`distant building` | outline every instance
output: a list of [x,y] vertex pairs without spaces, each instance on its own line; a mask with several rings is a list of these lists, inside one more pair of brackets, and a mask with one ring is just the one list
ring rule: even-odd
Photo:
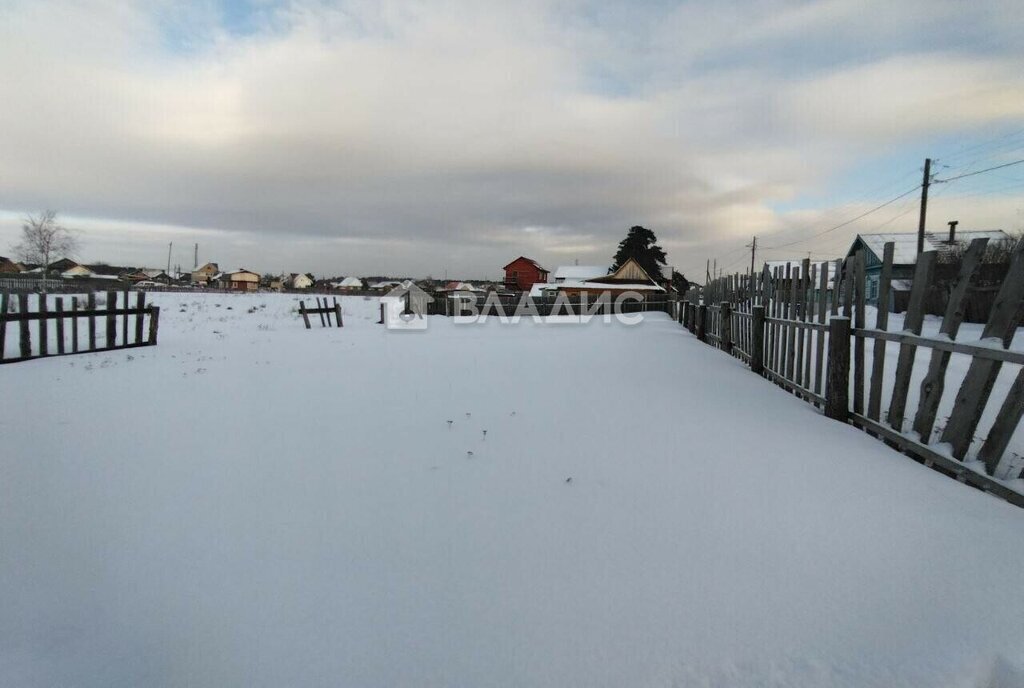
[[2,256],[0,256],[0,273],[17,273],[24,270],[24,266],[17,262]]
[[257,291],[261,277],[258,273],[245,269],[240,268],[235,270],[226,271],[217,276],[216,280],[219,286],[223,288],[240,291]]
[[217,263],[210,262],[204,265],[191,272],[191,283],[206,286],[214,277],[220,273],[220,270]]
[[293,289],[308,289],[314,285],[314,281],[312,277],[307,274],[293,273],[286,278],[285,283],[286,288]]
[[521,256],[504,266],[505,276],[504,284],[507,289],[522,291],[529,291],[535,284],[548,282],[549,271],[540,266],[537,261]]
[[[884,244],[894,242],[892,277],[893,297],[890,301],[890,308],[905,311],[917,257],[917,233],[881,233],[876,234],[858,234],[847,253],[847,257],[854,256],[861,248],[865,249],[866,302],[873,305],[877,303],[881,269],[884,255]],[[966,246],[972,239],[987,238],[991,242],[1013,242],[1012,238],[1002,230],[985,230],[981,231],[959,231],[954,235],[925,232],[924,250],[942,253]]]
[[581,281],[606,276],[609,272],[607,266],[598,266],[594,265],[588,266],[573,265],[569,266],[559,266],[554,273],[554,283],[569,281]]
[[568,279],[558,282],[544,284],[538,283],[531,288],[531,296],[550,296],[559,293],[565,293],[571,296],[578,296],[583,293],[598,295],[606,292],[614,296],[623,292],[632,291],[647,293],[664,293],[665,289],[652,278],[635,259],[629,258],[613,273],[582,280]]
[[332,283],[332,287],[339,289],[348,291],[361,290],[364,288],[363,281],[359,278],[350,276],[343,279],[339,282]]

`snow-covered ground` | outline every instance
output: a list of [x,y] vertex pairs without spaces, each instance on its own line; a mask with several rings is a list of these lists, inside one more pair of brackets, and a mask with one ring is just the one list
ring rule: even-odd
[[158,347],[42,360],[0,368],[0,686],[906,686],[991,688],[1024,685],[1024,601],[1017,584],[1024,567],[1024,511],[926,469],[851,427],[832,422],[656,313],[640,324],[461,325],[434,316],[426,333],[385,332],[374,301],[345,298],[346,328],[305,330],[293,310],[297,296],[156,294],[162,312]]

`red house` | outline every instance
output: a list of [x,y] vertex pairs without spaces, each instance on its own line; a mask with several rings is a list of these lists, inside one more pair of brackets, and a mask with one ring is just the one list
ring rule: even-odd
[[527,291],[536,283],[547,283],[549,272],[532,259],[520,256],[505,266],[505,288],[514,290]]

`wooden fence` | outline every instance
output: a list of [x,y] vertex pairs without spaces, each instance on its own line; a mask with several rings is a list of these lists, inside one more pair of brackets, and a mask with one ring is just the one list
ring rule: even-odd
[[[0,296],[0,365],[50,356],[105,351],[155,345],[157,340],[160,307],[145,305],[145,293],[123,291],[119,307],[117,291],[107,291],[105,307],[98,307],[95,291],[83,297],[55,297],[52,310],[45,294],[35,298],[25,293],[13,295],[5,291]],[[15,355],[7,357],[8,334],[11,334],[11,347],[17,351]],[[130,293],[135,295],[135,306],[130,304]],[[17,333],[17,346],[12,337]],[[33,328],[37,333],[33,339]]]
[[[886,244],[879,279],[876,317],[872,328],[867,323],[865,254],[861,252],[832,266],[804,260],[799,270],[788,266],[754,275],[732,275],[713,280],[704,288],[702,300],[693,289],[686,297],[679,318],[698,338],[748,362],[751,369],[822,409],[826,416],[855,425],[926,464],[1024,507],[1024,496],[1003,483],[1024,476],[1024,457],[1010,450],[1010,442],[1024,414],[1024,366],[1020,369],[1004,395],[992,395],[1002,364],[1024,365],[1024,352],[1009,349],[1024,308],[1024,241],[1015,246],[1007,276],[1000,286],[978,341],[956,340],[988,239],[975,239],[967,249],[951,291],[937,336],[922,336],[926,297],[933,280],[937,254],[927,251],[918,257],[902,331],[889,331],[893,244]],[[954,397],[944,397],[951,409],[943,427],[937,427],[938,414],[945,392],[947,373],[953,353],[969,357],[969,364]],[[920,384],[915,408],[908,408],[915,360],[920,349],[928,355],[927,369],[919,368]],[[894,369],[886,371],[887,344],[899,346]],[[987,419],[983,436],[978,433],[983,418]],[[835,276],[834,289],[829,286],[830,274]]]
[[[309,315],[319,315],[320,321],[322,327],[331,327],[335,325],[339,328],[343,327],[343,323],[341,307],[336,298],[333,301],[333,305],[329,305],[326,296],[321,304],[321,298],[316,296],[317,308],[306,308],[304,301],[299,300],[299,312],[303,319],[306,329],[311,329],[311,325]],[[331,318],[332,314],[335,318],[335,324],[332,325]]]

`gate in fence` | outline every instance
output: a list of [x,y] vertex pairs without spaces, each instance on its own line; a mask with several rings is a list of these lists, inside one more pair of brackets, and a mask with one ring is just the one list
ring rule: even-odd
[[[1024,477],[1024,458],[1008,448],[1024,413],[1024,367],[1020,369],[1004,395],[992,395],[1003,363],[1024,366],[1024,352],[1009,349],[1024,307],[1024,240],[1016,245],[1006,277],[999,288],[980,338],[975,341],[956,340],[988,239],[974,239],[966,250],[936,336],[922,336],[926,298],[934,277],[936,252],[925,252],[918,256],[902,331],[889,331],[894,245],[885,245],[877,295],[877,314],[872,328],[866,321],[866,265],[863,250],[841,262],[779,267],[754,275],[732,275],[710,281],[701,299],[695,289],[686,295],[680,319],[698,338],[746,361],[753,370],[818,407],[829,417],[853,424],[923,462],[1023,507],[1024,495],[1000,482]],[[952,355],[969,356],[969,362],[942,428],[938,422]],[[915,408],[910,408],[912,374],[919,349],[927,353],[927,368],[919,367],[920,382]],[[896,354],[895,367],[887,372],[886,350]],[[979,436],[982,418],[990,419]]]
[[135,292],[135,306],[131,305],[129,291],[120,292],[107,291],[105,306],[98,307],[96,293],[90,293],[83,298],[74,297],[1,293],[0,298],[0,365],[50,356],[105,351],[155,345],[157,340],[160,307],[145,304],[145,292]]

